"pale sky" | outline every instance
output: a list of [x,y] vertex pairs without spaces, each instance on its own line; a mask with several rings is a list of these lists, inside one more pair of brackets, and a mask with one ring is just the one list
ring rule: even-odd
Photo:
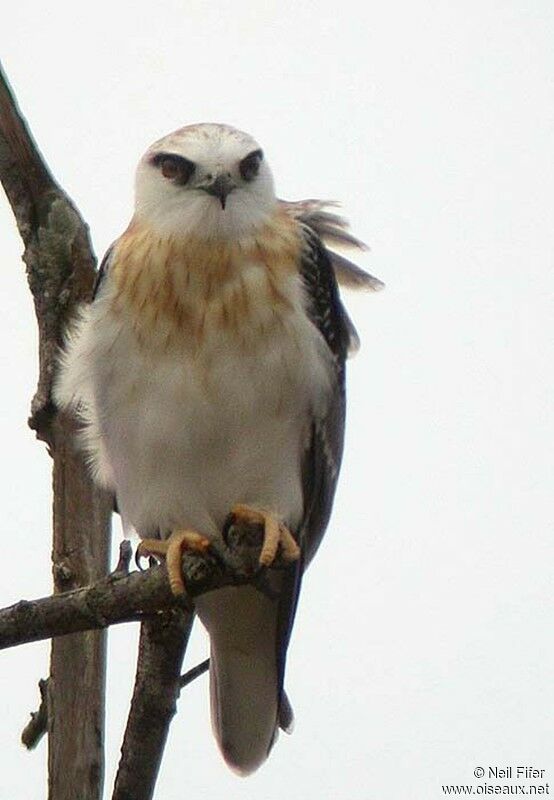
[[[483,784],[472,776],[475,767],[530,765],[543,769],[554,793],[553,582],[553,455],[554,179],[553,144],[554,8],[549,1],[470,0],[365,2],[197,2],[42,3],[20,0],[3,9],[0,53],[7,73],[46,160],[87,220],[98,255],[123,230],[131,213],[133,173],[137,159],[153,139],[195,120],[228,122],[253,134],[265,149],[281,196],[337,198],[371,251],[359,262],[387,283],[385,293],[343,296],[362,338],[362,349],[350,366],[348,436],[340,488],[327,538],[306,579],[290,653],[287,687],[297,716],[293,736],[281,736],[267,764],[251,778],[237,779],[223,764],[209,730],[206,678],[200,679],[180,698],[155,797],[171,800],[226,797],[263,800],[435,800],[445,783]],[[20,257],[22,247],[7,203],[0,202],[0,247],[3,270],[2,320],[4,540],[1,606],[50,592],[50,461],[25,424],[36,381],[36,325]],[[47,645],[38,644],[0,653],[0,800],[28,800],[46,796],[46,741],[31,755],[19,745],[19,734],[38,699],[37,680],[47,674]],[[134,676],[136,625],[110,632],[106,797],[110,796]],[[205,635],[198,629],[187,661],[191,666],[206,655]]]

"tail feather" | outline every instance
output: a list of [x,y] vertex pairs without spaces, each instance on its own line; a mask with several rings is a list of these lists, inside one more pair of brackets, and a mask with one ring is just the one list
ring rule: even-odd
[[276,738],[278,713],[277,692],[277,673],[274,661],[268,664],[263,652],[242,653],[237,650],[215,650],[211,647],[210,692],[213,730],[225,760],[234,771],[245,776],[256,770],[266,759]]
[[276,655],[277,603],[251,587],[227,587],[197,598],[197,607],[200,618],[210,633],[210,693],[212,726],[217,742],[228,765],[238,774],[247,775],[256,770],[266,759],[276,738],[279,722],[279,677]]

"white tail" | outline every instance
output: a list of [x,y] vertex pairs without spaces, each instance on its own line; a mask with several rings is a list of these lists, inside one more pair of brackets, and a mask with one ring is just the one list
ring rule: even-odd
[[206,594],[196,600],[198,612],[210,635],[210,691],[212,726],[217,742],[228,765],[240,775],[249,775],[264,762],[276,737],[278,721],[278,674],[276,656],[277,601],[269,599],[251,587],[228,588]]

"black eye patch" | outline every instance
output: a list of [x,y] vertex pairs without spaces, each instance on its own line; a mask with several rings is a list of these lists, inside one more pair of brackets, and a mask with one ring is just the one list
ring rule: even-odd
[[151,163],[160,170],[163,176],[168,179],[179,185],[185,185],[193,175],[195,170],[195,163],[181,156],[162,152],[154,155],[151,159]]
[[263,159],[263,153],[261,148],[250,153],[243,159],[239,162],[239,171],[242,178],[248,182],[253,180],[257,176],[261,162]]

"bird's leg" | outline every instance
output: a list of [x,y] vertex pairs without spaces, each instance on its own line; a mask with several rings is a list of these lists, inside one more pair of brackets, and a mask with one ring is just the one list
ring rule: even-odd
[[210,545],[209,540],[195,531],[185,529],[173,531],[167,539],[143,539],[137,547],[137,557],[158,556],[165,557],[170,586],[174,595],[179,596],[185,593],[185,586],[182,574],[182,554],[184,550],[189,550],[194,552],[205,553]]
[[259,558],[260,566],[270,566],[275,559],[279,547],[284,561],[296,561],[300,556],[300,549],[291,532],[276,516],[264,510],[237,503],[232,509],[231,513],[234,522],[242,522],[246,524],[254,524],[263,525],[264,532],[263,543]]

